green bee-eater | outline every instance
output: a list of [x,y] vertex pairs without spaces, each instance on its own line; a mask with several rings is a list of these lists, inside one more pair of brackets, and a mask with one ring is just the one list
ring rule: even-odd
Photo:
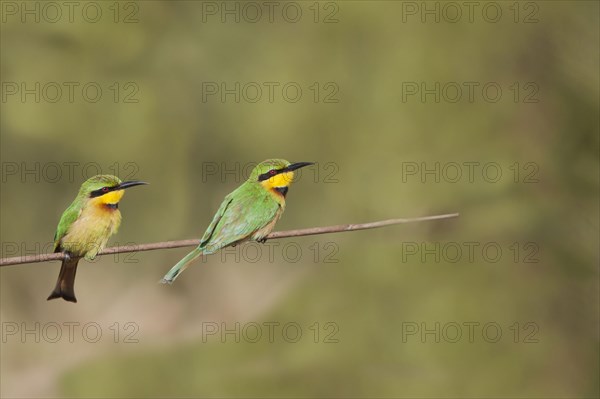
[[172,283],[182,271],[186,269],[192,261],[201,255],[210,254],[222,248],[249,240],[264,242],[285,209],[285,200],[288,189],[294,178],[294,171],[302,167],[314,164],[308,161],[290,164],[287,160],[271,159],[260,163],[254,168],[246,182],[226,196],[202,238],[198,247],[191,252],[175,265],[163,278],[162,283]]
[[122,182],[118,177],[110,175],[97,175],[90,178],[81,185],[78,195],[61,216],[54,238],[55,252],[63,252],[65,257],[62,263],[57,283],[48,300],[62,297],[66,301],[77,302],[74,292],[74,283],[78,262],[81,257],[91,260],[104,248],[110,236],[117,232],[121,221],[121,215],[117,205],[124,194],[124,189],[147,183],[139,181],[132,181]]

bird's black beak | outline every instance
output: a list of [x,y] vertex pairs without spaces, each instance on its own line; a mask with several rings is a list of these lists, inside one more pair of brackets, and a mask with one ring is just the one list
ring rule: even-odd
[[116,189],[119,190],[124,189],[135,186],[141,185],[145,185],[149,184],[149,183],[141,181],[127,181],[119,184]]
[[315,163],[311,162],[296,162],[298,163],[293,163],[286,167],[285,169],[286,173],[288,171],[293,171],[306,166],[312,165]]

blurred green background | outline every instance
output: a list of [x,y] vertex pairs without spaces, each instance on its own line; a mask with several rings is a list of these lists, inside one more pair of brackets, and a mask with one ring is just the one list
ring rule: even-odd
[[[75,2],[72,19],[64,3],[2,1],[1,48],[1,225],[2,257],[39,252],[50,242],[61,213],[73,199],[82,181],[97,171],[150,181],[152,185],[128,191],[120,206],[124,221],[111,245],[201,237],[223,197],[241,182],[246,166],[271,157],[319,163],[303,173],[288,195],[288,207],[276,230],[460,211],[459,219],[397,226],[376,230],[282,240],[272,247],[242,247],[197,263],[169,288],[156,282],[188,249],[176,249],[106,257],[80,264],[76,288],[79,303],[45,302],[60,269],[57,262],[5,267],[0,272],[2,335],[0,385],[4,397],[599,397],[598,331],[599,191],[599,7],[596,1],[476,2],[471,17],[463,3],[357,1],[276,3],[271,20],[267,3],[171,1],[119,2]],[[240,82],[239,97],[206,91],[224,84],[235,92],[235,82]],[[303,329],[296,343],[294,329],[281,332],[290,323]],[[283,86],[301,87],[298,101]],[[466,82],[475,82],[474,97],[469,100]],[[70,343],[67,323],[78,323]],[[466,163],[479,163],[470,179]],[[270,343],[267,324],[278,326]],[[272,102],[265,82],[275,82]],[[60,325],[62,336],[54,343],[55,326]],[[422,96],[421,82],[435,93]],[[437,166],[440,176],[421,173]],[[462,98],[455,102],[455,87],[462,88]],[[263,335],[253,342],[257,324]],[[256,85],[264,90],[256,103]],[[264,248],[275,248],[272,259]],[[476,326],[471,340],[468,325]]]

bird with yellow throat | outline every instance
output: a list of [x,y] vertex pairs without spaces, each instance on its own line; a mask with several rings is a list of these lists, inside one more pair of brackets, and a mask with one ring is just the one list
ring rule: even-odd
[[255,167],[246,182],[226,196],[208,228],[201,239],[199,246],[177,263],[162,279],[161,283],[171,283],[199,256],[213,253],[222,248],[249,240],[263,242],[272,230],[284,211],[289,187],[294,178],[294,171],[300,168],[314,164],[310,162],[291,163],[281,159],[271,159],[262,162]]
[[90,178],[83,183],[76,198],[61,216],[54,238],[54,252],[62,252],[64,256],[56,285],[48,299],[62,298],[67,301],[77,302],[74,291],[74,284],[77,267],[80,258],[91,260],[105,247],[110,236],[116,233],[121,223],[121,214],[118,208],[119,202],[123,196],[125,189],[139,185],[149,184],[141,181],[130,181],[122,182],[118,177],[110,175],[97,175]]

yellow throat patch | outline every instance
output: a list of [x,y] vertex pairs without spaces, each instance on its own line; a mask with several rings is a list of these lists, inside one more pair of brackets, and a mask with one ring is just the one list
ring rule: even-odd
[[90,199],[93,205],[100,206],[110,204],[117,204],[124,195],[124,190],[115,190],[117,191],[112,191],[98,197]]
[[294,178],[294,172],[286,172],[278,174],[268,179],[261,182],[264,188],[271,189],[277,187],[288,187],[292,182]]

